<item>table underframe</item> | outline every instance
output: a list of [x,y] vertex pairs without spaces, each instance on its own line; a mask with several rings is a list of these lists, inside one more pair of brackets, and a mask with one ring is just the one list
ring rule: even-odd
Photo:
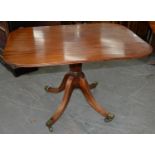
[[91,89],[95,88],[97,86],[97,82],[91,83],[93,84],[88,84],[87,80],[84,73],[82,71],[82,64],[80,63],[78,64],[73,64],[69,65],[70,70],[64,77],[59,87],[58,88],[54,88],[49,86],[45,86],[45,90],[50,93],[58,93],[62,91],[64,91],[64,95],[60,104],[57,108],[55,112],[49,120],[47,121],[46,125],[52,132],[52,127],[55,122],[59,119],[65,110],[68,104],[72,93],[74,89],[80,89],[91,107],[97,112],[101,114],[104,118],[105,116],[105,122],[109,122],[113,120],[115,116],[112,113],[108,112],[107,111],[107,110],[98,103],[97,102],[93,96],[91,92]]

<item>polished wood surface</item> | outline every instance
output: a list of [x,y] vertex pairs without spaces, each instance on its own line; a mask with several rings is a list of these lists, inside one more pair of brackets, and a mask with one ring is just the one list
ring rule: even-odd
[[135,58],[139,58],[147,55],[151,53],[152,49],[149,45],[132,32],[125,27],[117,24],[105,23],[99,23],[97,24],[86,24],[72,25],[48,26],[42,27],[22,28],[10,33],[5,50],[3,57],[5,61],[9,64],[13,64],[17,66],[24,67],[33,67],[50,66],[68,64],[72,64],[88,62],[108,60],[114,59]]

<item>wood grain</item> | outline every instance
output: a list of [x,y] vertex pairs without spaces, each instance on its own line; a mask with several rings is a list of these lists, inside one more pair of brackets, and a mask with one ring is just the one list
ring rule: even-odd
[[33,67],[50,66],[68,64],[72,64],[89,62],[116,59],[135,58],[139,58],[150,54],[152,50],[151,46],[141,39],[131,31],[125,27],[117,24],[107,23],[99,23],[95,24],[88,24],[68,25],[50,26],[25,28],[19,29],[13,32],[9,35],[7,43],[3,57],[5,61],[9,64],[13,64],[20,67]]

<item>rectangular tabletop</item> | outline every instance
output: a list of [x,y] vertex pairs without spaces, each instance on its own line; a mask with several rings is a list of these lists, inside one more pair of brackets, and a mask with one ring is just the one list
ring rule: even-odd
[[99,24],[85,24],[73,25],[34,27],[26,28],[22,28],[10,33],[5,50],[3,56],[4,60],[9,64],[13,64],[20,67],[28,67],[47,66],[67,64],[72,64],[88,62],[108,60],[114,59],[135,58],[139,58],[150,54],[152,50],[151,46],[144,41],[131,31],[125,27],[117,24],[105,23]]

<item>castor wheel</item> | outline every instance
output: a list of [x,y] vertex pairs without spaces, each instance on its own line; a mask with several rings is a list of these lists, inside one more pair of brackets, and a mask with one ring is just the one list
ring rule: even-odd
[[48,120],[46,123],[46,125],[51,133],[52,131],[53,133],[52,120]]
[[91,84],[95,87],[94,88],[98,85],[98,82],[96,81]]
[[114,119],[115,115],[111,113],[110,113],[105,117],[104,121],[106,122],[110,122]]
[[47,84],[44,88],[46,92],[47,90],[47,93],[49,88],[50,88]]
[[51,126],[52,127],[48,128],[50,132],[53,132],[53,127]]
[[98,83],[96,80],[95,83],[94,81],[91,85],[90,83],[90,89],[93,89],[97,87]]

